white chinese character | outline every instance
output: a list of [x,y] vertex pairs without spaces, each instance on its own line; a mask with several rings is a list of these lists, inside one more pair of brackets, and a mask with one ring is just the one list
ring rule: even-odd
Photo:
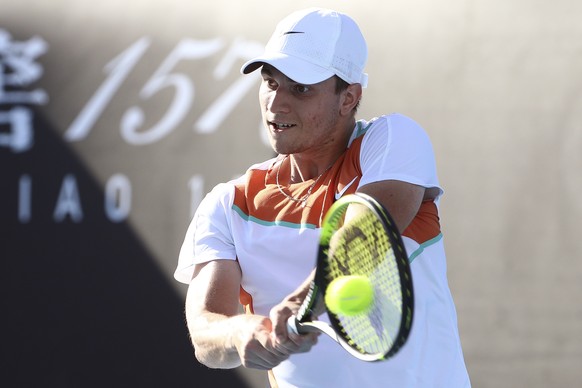
[[[39,80],[43,74],[43,67],[34,61],[40,56],[47,52],[48,45],[41,37],[35,37],[23,42],[13,41],[11,36],[6,30],[0,29],[0,105],[4,104],[8,105],[27,104],[42,105],[48,103],[48,95],[43,89],[35,89],[31,91],[20,90]],[[31,148],[33,143],[32,112],[30,108],[22,106],[13,106],[10,110],[0,111],[0,126],[7,124],[10,129],[8,133],[0,133],[0,146],[6,146],[14,152],[23,152]]]

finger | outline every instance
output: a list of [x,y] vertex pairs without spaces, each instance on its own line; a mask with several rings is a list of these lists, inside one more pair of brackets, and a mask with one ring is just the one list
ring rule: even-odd
[[270,310],[270,318],[273,324],[273,333],[275,338],[279,341],[283,342],[287,340],[287,320],[292,314],[291,310],[287,307],[280,310]]
[[248,348],[242,353],[241,360],[243,366],[258,369],[270,369],[276,366],[289,357],[289,355],[276,351],[269,346],[264,346],[258,341],[252,344],[249,344]]
[[313,346],[317,344],[320,333],[311,333],[301,334],[289,333],[289,339],[292,344],[293,342],[293,351],[296,353],[306,352],[310,350]]
[[269,365],[274,366],[285,360],[289,357],[291,353],[284,348],[278,347],[273,339],[273,333],[264,332],[257,338],[264,351],[258,354]]
[[243,366],[256,369],[270,369],[289,357],[289,353],[280,351],[274,347],[271,339],[272,333],[272,323],[269,318],[263,317],[254,317],[253,321],[254,323],[253,330],[246,339],[241,342],[239,349],[239,355]]

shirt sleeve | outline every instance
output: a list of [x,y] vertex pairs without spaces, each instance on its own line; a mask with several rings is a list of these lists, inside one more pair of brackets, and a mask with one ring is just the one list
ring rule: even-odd
[[362,168],[362,178],[360,182],[360,186],[370,183],[386,180],[398,180],[429,188],[435,187],[439,189],[439,197],[443,192],[438,180],[434,152],[429,138],[423,128],[411,119],[401,114],[391,114],[391,115],[379,117],[372,122],[363,139],[360,155],[360,164]]
[[179,254],[178,265],[173,277],[180,282],[189,284],[193,275],[195,265],[215,260],[225,259],[236,260],[236,254],[230,227],[229,217],[234,187],[228,184],[219,184],[205,197],[199,206],[187,230],[186,235]]

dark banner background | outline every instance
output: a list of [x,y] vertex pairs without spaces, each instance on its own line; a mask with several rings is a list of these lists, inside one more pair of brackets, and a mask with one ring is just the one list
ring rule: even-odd
[[[1,252],[0,288],[2,297],[2,365],[0,376],[5,387],[177,387],[186,386],[244,386],[233,371],[213,371],[195,363],[183,318],[183,301],[171,286],[140,239],[126,222],[112,223],[98,205],[104,202],[103,190],[80,159],[65,146],[39,112],[35,112],[36,137],[34,150],[25,155],[0,154],[0,165],[11,167],[3,172],[0,204],[2,245]],[[82,193],[83,221],[76,223],[67,218],[58,223],[53,220],[53,210],[61,188],[61,178],[72,173]],[[18,223],[14,209],[19,208],[14,183],[19,181],[22,171],[32,177],[33,219],[25,224]]]
[[[313,1],[168,1],[7,0],[0,7],[0,351],[0,385],[8,387],[265,387],[264,375],[243,370],[213,371],[196,363],[182,315],[186,288],[171,277],[186,228],[199,200],[218,182],[225,181],[272,154],[261,132],[257,96],[258,78],[239,76],[239,66],[262,49],[276,22],[291,11],[313,5]],[[582,293],[582,246],[578,235],[582,228],[581,181],[582,155],[582,3],[576,0],[538,1],[397,0],[388,2],[322,0],[317,4],[346,11],[360,23],[370,47],[369,82],[359,115],[364,118],[397,111],[411,116],[427,129],[436,151],[439,176],[446,192],[440,206],[447,247],[450,284],[457,306],[465,357],[475,387],[525,387],[576,386],[582,378],[582,306],[575,301]]]

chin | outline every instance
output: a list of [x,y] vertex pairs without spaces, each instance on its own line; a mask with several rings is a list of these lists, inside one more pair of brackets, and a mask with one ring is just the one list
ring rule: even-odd
[[270,140],[270,144],[272,149],[278,154],[288,154],[290,149],[280,142],[276,140],[271,137]]
[[272,143],[272,147],[274,151],[278,154],[287,155],[293,154],[298,152],[295,148],[282,146],[280,144],[278,145]]
[[283,138],[279,138],[276,136],[269,136],[269,139],[271,147],[276,153],[286,155],[297,153],[302,151],[301,147],[297,144],[292,142],[287,141],[283,141]]

